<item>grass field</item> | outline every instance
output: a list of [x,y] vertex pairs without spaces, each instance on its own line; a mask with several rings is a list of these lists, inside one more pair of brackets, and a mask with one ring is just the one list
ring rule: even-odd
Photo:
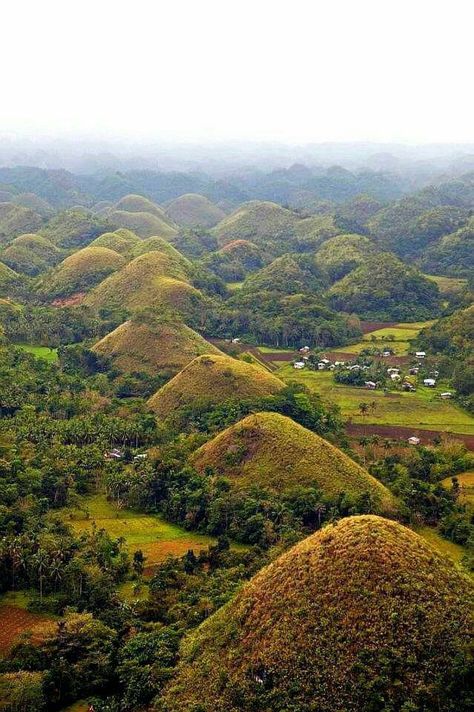
[[31,640],[34,641],[42,638],[46,634],[53,631],[55,627],[55,619],[51,616],[41,614],[33,613],[27,610],[27,606],[29,601],[29,595],[25,592],[9,592],[0,596],[0,657],[8,653],[12,646],[18,639],[23,634],[31,633]]
[[[339,405],[344,420],[351,419],[353,423],[402,426],[456,433],[474,434],[474,419],[466,412],[457,407],[452,401],[443,401],[435,398],[436,394],[446,389],[442,384],[433,390],[420,386],[415,393],[393,392],[386,395],[381,391],[368,391],[364,389],[334,383],[332,372],[303,370],[297,371],[290,365],[284,365],[277,370],[274,375],[287,382],[292,380],[304,383],[309,389],[318,393],[327,400]],[[376,403],[375,409],[369,408],[368,414],[362,415],[358,407],[361,402]]]
[[262,353],[296,353],[295,349],[284,348],[272,347],[262,346],[258,346],[258,350]]
[[[460,493],[459,500],[463,503],[474,505],[474,471],[471,471],[455,475],[460,485]],[[450,490],[452,486],[452,477],[446,477],[441,484]]]
[[437,284],[439,289],[441,293],[449,293],[458,292],[462,291],[467,284],[467,280],[462,278],[455,278],[443,276],[429,275],[425,274],[424,276]]
[[230,290],[228,291],[235,291],[241,288],[243,284],[243,281],[239,281],[235,282],[230,282],[226,283],[226,287]]
[[395,355],[400,356],[407,355],[411,347],[411,341],[382,341],[380,340],[372,344],[369,338],[364,341],[342,347],[341,347],[344,351],[355,355],[360,353],[363,350],[368,348],[375,347],[378,349],[387,348],[394,352]]
[[426,526],[416,529],[416,532],[421,536],[436,549],[446,556],[450,558],[457,563],[461,563],[460,562],[466,552],[463,546],[461,546],[450,541],[441,536],[438,532],[431,527]]
[[146,557],[145,566],[152,566],[162,561],[170,554],[180,556],[186,553],[190,548],[198,552],[216,541],[211,537],[187,531],[178,526],[167,522],[157,515],[137,513],[126,509],[120,509],[106,499],[105,495],[96,495],[91,497],[83,498],[82,504],[87,510],[89,517],[83,510],[65,510],[64,519],[74,530],[78,534],[90,529],[95,521],[97,528],[104,528],[113,538],[124,537],[130,552],[141,549]]
[[45,346],[25,344],[16,344],[17,347],[27,352],[32,354],[38,358],[42,358],[46,360],[51,363],[56,363],[58,359],[57,349],[51,349]]

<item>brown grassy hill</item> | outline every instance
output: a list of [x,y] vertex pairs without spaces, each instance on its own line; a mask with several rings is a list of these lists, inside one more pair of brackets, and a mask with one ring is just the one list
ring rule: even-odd
[[196,332],[174,318],[138,314],[106,336],[93,347],[94,351],[111,357],[115,367],[124,372],[146,372],[153,375],[161,371],[176,373],[186,366],[196,357],[203,354],[220,354],[221,352]]
[[342,492],[356,497],[369,491],[385,514],[396,511],[396,500],[383,485],[344,453],[314,433],[296,423],[291,419],[280,414],[264,412],[250,415],[223,431],[196,451],[191,458],[192,464],[202,473],[208,468],[212,468],[216,474],[228,477],[236,489],[247,489],[257,484],[280,494],[297,486],[319,487],[325,495],[335,496]]
[[216,225],[212,232],[216,235],[220,246],[238,239],[249,240],[259,245],[263,242],[281,237],[288,233],[293,234],[295,226],[301,219],[295,213],[274,203],[266,201],[251,201],[241,205],[233,212]]
[[347,517],[304,540],[257,574],[233,599],[184,640],[177,677],[169,683],[161,708],[168,712],[253,712],[258,709],[267,712],[350,712],[427,710],[467,712],[469,708],[469,644],[472,639],[473,584],[453,563],[438,553],[415,533],[397,523],[375,516]]
[[38,286],[39,291],[52,297],[64,297],[79,292],[87,291],[104,280],[107,276],[123,267],[126,261],[124,257],[116,252],[104,247],[95,247],[89,246],[72,254],[64,260],[51,272],[45,275]]
[[183,310],[198,308],[203,299],[201,293],[187,282],[188,277],[181,261],[167,254],[157,251],[153,251],[137,257],[130,262],[118,272],[110,276],[95,288],[85,299],[85,304],[97,308],[107,307],[112,308],[125,308],[132,312],[150,307],[159,308],[173,308],[183,313]]
[[166,215],[177,224],[184,227],[189,227],[200,226],[208,228],[212,227],[225,218],[226,213],[204,196],[190,193],[181,196],[172,201],[166,208]]
[[167,238],[169,238],[177,234],[177,229],[168,223],[168,218],[164,219],[160,216],[144,211],[139,212],[120,210],[115,209],[107,213],[107,217],[110,222],[117,227],[125,228],[134,232],[142,238],[147,238],[156,235]]
[[149,407],[161,417],[166,418],[172,411],[201,399],[211,403],[218,403],[237,398],[241,399],[272,395],[284,388],[284,384],[276,377],[252,365],[227,356],[205,355],[195,359],[154,395],[148,402]]
[[27,274],[33,276],[45,271],[57,263],[61,258],[61,251],[47,239],[37,234],[25,234],[16,238],[1,252],[0,257],[2,261],[18,273]]
[[151,214],[155,216],[175,229],[176,227],[173,220],[169,218],[163,209],[150,200],[142,196],[134,194],[130,194],[120,199],[116,205],[117,210],[121,211],[142,213],[143,212]]
[[139,243],[135,245],[132,251],[132,255],[135,257],[151,252],[158,251],[168,255],[175,263],[180,264],[184,272],[189,275],[192,273],[193,269],[192,263],[174,247],[169,242],[163,238],[154,236],[140,241]]
[[136,245],[142,242],[140,238],[131,231],[124,228],[111,232],[104,233],[94,240],[90,245],[96,247],[105,247],[119,253],[119,254],[126,255],[131,252]]

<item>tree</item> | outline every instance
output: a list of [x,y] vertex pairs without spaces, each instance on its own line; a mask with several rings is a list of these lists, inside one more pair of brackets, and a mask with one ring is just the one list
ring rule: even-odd
[[365,402],[360,402],[358,408],[359,406],[359,410],[362,415],[366,415],[369,409],[369,405]]

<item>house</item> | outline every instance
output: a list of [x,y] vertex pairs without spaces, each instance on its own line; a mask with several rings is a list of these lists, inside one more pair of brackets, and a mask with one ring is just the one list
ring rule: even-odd
[[304,361],[298,361],[293,364],[293,365],[295,369],[303,369],[305,366],[306,365]]
[[232,338],[231,343],[235,344],[239,344],[240,342],[240,338]]
[[404,382],[402,385],[403,390],[407,392],[415,392],[416,390],[416,389],[413,384],[412,384],[408,382]]
[[432,378],[427,378],[423,380],[423,384],[428,387],[434,387],[436,384],[436,380]]
[[392,355],[392,352],[387,350],[385,351],[383,351],[383,357],[388,357]]
[[413,367],[409,369],[409,374],[412,375],[417,375],[419,371],[419,368],[417,367]]
[[106,459],[120,459],[124,456],[123,455],[122,451],[117,448],[115,448],[111,450],[104,453],[105,460]]
[[300,354],[301,353],[307,354],[310,350],[310,348],[309,346],[305,346],[299,349]]
[[417,351],[419,352],[415,352],[416,359],[417,358],[424,359],[426,356],[426,352],[422,351]]
[[366,389],[371,390],[375,390],[376,388],[376,383],[372,381],[366,381],[364,385]]
[[408,443],[411,445],[419,445],[420,443],[420,438],[419,438],[415,436],[410,436],[412,437],[408,438]]
[[136,455],[135,455],[133,459],[136,461],[144,460],[148,457],[147,453],[141,453]]
[[319,362],[317,365],[318,370],[324,370],[326,368],[326,364],[322,362]]
[[324,359],[321,359],[321,362],[327,365],[330,364],[330,360],[326,358],[322,358]]
[[343,361],[335,361],[334,365],[337,367],[340,366],[344,366],[345,364],[345,362]]
[[391,375],[394,374],[399,374],[400,370],[399,368],[392,367],[387,369],[387,373]]
[[390,376],[392,381],[397,382],[401,380],[401,377],[399,373],[391,373]]
[[443,399],[450,399],[452,397],[452,393],[450,392],[444,392],[440,394],[440,397]]

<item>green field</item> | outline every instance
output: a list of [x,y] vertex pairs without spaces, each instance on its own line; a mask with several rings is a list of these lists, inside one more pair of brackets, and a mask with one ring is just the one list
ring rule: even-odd
[[262,353],[296,353],[296,349],[282,348],[277,347],[257,346],[258,350]]
[[[474,505],[474,471],[470,471],[455,475],[460,485],[460,490],[459,501],[469,505]],[[441,484],[448,489],[452,488],[452,477],[448,477],[441,481]]]
[[113,538],[123,537],[126,541],[128,549],[132,552],[141,549],[147,558],[146,566],[154,565],[165,559],[168,554],[180,556],[186,553],[191,548],[197,552],[206,548],[216,540],[211,537],[187,531],[176,525],[167,522],[157,515],[138,513],[117,507],[106,499],[105,495],[96,495],[91,497],[83,498],[81,505],[83,509],[64,510],[64,519],[74,530],[78,534],[91,529],[93,522],[99,528],[104,528]]
[[230,282],[226,283],[226,287],[230,290],[228,291],[235,291],[241,288],[243,284],[243,281],[239,281],[235,282]]
[[436,530],[428,526],[427,526],[416,529],[416,532],[428,542],[434,548],[457,563],[461,563],[460,562],[466,552],[465,548],[446,539],[439,534]]
[[[297,381],[303,383],[310,389],[318,393],[327,400],[339,405],[344,420],[352,419],[352,423],[400,426],[448,432],[470,434],[474,434],[474,418],[450,401],[443,401],[435,398],[436,394],[445,391],[446,387],[441,385],[432,390],[419,385],[415,393],[396,391],[384,395],[383,391],[368,391],[363,388],[336,384],[330,371],[313,371],[306,369],[297,372],[289,363],[278,369],[274,374],[285,381]],[[360,402],[375,403],[376,407],[364,415],[360,413],[359,406]]]
[[38,358],[44,359],[51,363],[56,363],[58,360],[58,356],[57,349],[51,349],[45,346],[25,344],[16,344],[17,347],[25,351],[32,354]]
[[356,355],[359,354],[362,350],[374,347],[378,350],[387,348],[394,352],[395,355],[407,355],[412,346],[410,341],[378,341],[372,344],[369,339],[368,339],[361,342],[341,347],[342,351]]
[[425,274],[424,276],[437,284],[439,289],[441,293],[448,293],[459,292],[463,290],[467,284],[467,279],[433,275],[429,275]]

